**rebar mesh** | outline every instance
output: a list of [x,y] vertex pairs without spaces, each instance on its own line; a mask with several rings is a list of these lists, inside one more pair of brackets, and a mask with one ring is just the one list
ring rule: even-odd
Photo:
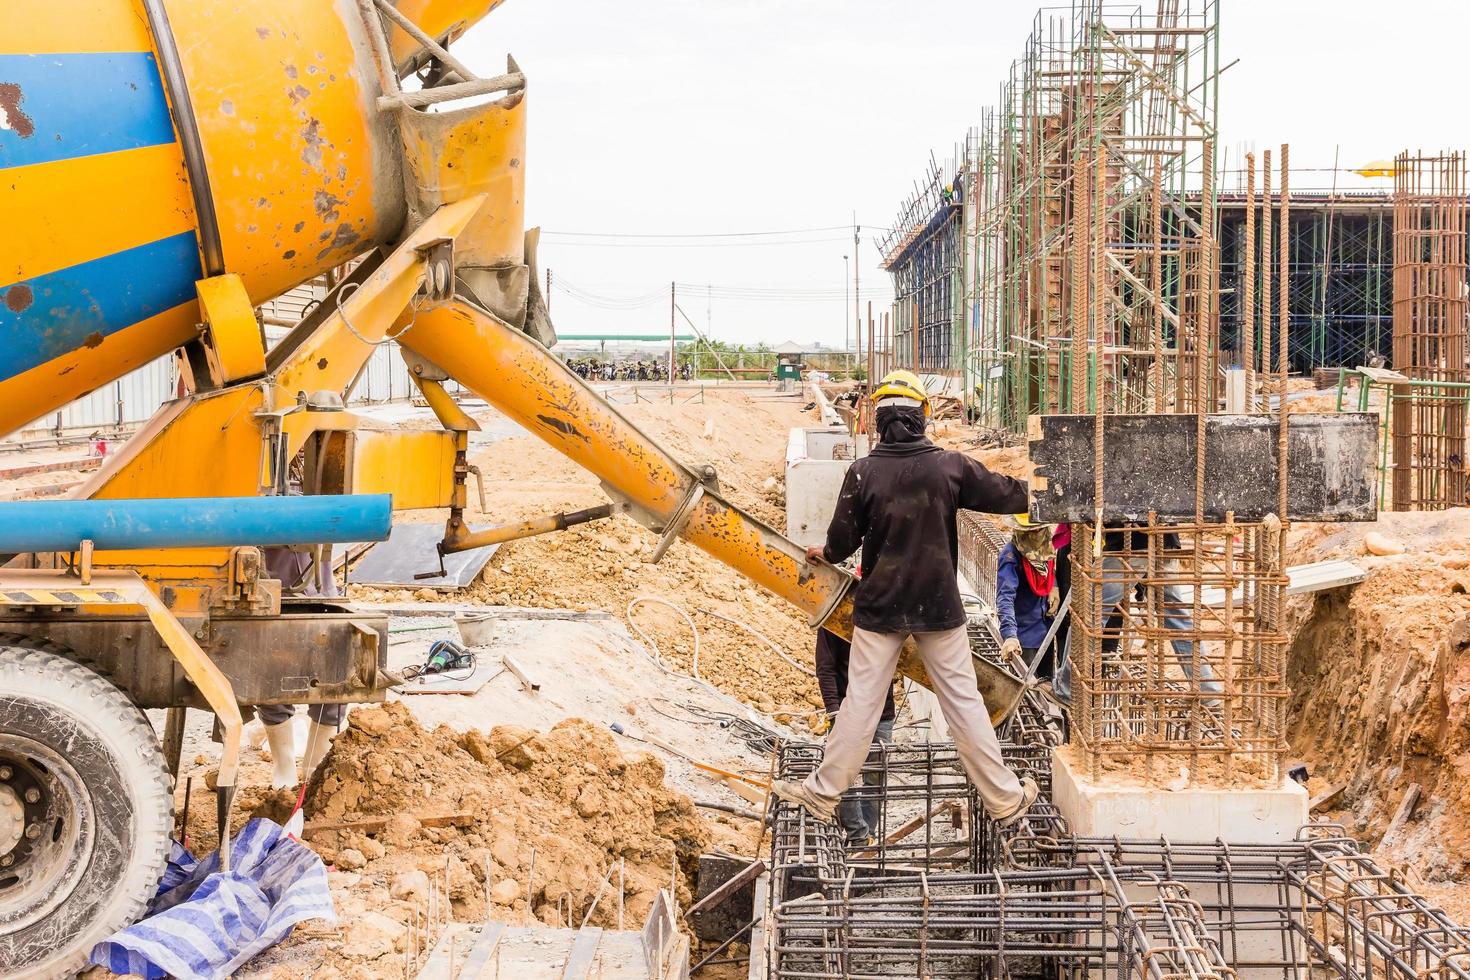
[[[1190,781],[1278,784],[1285,750],[1284,717],[1289,694],[1285,674],[1287,639],[1280,611],[1286,578],[1282,570],[1279,527],[1228,525],[1148,526],[1106,536],[1104,549],[1073,548],[1073,740],[1094,777],[1119,766],[1161,782],[1174,781],[1182,768]],[[1093,528],[1077,528],[1078,540],[1091,543]]]
[[[777,806],[771,855],[772,887],[764,950],[770,979],[926,977],[930,978],[1111,976],[1149,978],[1208,978],[1390,980],[1470,980],[1470,931],[1458,926],[1392,875],[1385,873],[1335,825],[1311,825],[1292,842],[1265,845],[1075,838],[1045,797],[1023,824],[1000,833],[984,816],[972,788],[959,775],[954,749],[946,743],[889,746],[879,762],[886,782],[866,789],[882,800],[885,832],[876,843],[845,848],[841,832],[784,804]],[[1048,780],[1051,754],[1042,747],[1007,744],[1004,749],[1009,764]],[[820,760],[819,746],[791,744],[781,751],[780,774],[798,779]]]
[[[1394,160],[1393,368],[1414,381],[1458,383],[1468,381],[1466,337],[1470,303],[1467,297],[1466,163],[1462,153],[1427,156],[1403,153]],[[1465,505],[1466,409],[1462,391],[1414,384],[1396,391],[1389,410],[1392,454],[1392,507],[1396,510],[1432,510]]]

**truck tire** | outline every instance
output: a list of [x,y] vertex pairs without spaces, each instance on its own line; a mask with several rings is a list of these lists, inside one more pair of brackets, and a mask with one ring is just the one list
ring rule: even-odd
[[8,635],[0,636],[0,872],[0,977],[47,978],[70,976],[83,966],[94,944],[136,920],[153,895],[167,859],[172,828],[172,785],[158,741],[145,715],[112,683],[43,642]]

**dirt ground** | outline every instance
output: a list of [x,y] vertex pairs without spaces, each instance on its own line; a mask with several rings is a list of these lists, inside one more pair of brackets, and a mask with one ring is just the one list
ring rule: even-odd
[[[502,546],[480,580],[451,598],[461,603],[607,612],[616,631],[588,622],[542,631],[527,624],[506,630],[507,649],[558,651],[557,677],[539,698],[528,697],[506,673],[471,698],[411,697],[357,710],[308,796],[307,820],[348,826],[313,834],[311,842],[329,863],[340,923],[307,923],[241,974],[252,977],[404,977],[407,951],[430,945],[434,929],[423,926],[431,899],[446,894],[455,919],[555,924],[582,920],[608,871],[622,863],[625,918],[639,925],[656,888],[671,884],[687,905],[696,855],[706,847],[753,855],[756,826],[749,820],[695,807],[696,800],[753,807],[682,757],[613,733],[612,724],[647,733],[735,771],[758,772],[761,757],[702,727],[691,709],[738,711],[735,701],[799,731],[821,702],[810,674],[812,632],[800,613],[681,541],[656,565],[643,561],[656,537],[627,518]],[[1385,514],[1377,525],[1303,526],[1292,531],[1293,562],[1349,557],[1368,573],[1362,585],[1292,599],[1289,743],[1311,769],[1310,793],[1344,787],[1325,813],[1461,920],[1470,913],[1470,509],[1433,514]],[[713,463],[729,498],[779,529],[783,527],[782,456],[790,427],[818,424],[803,395],[778,395],[768,385],[710,388],[692,401],[621,398],[620,410],[688,463]],[[472,523],[500,522],[603,503],[596,480],[533,437],[509,432],[494,413],[486,413],[487,429],[472,445],[471,459],[485,475],[487,507],[470,513]],[[197,851],[212,848],[211,749],[203,732],[192,732],[184,758],[194,791],[188,830]],[[953,420],[937,423],[935,440],[1020,479],[1030,472],[1024,445],[1005,447]],[[294,800],[267,790],[269,754],[252,747],[245,756],[236,826],[253,813],[284,818]],[[1413,817],[1381,841],[1411,784],[1423,793]],[[1368,555],[1363,538],[1372,531],[1404,544],[1402,555]],[[428,636],[396,643],[390,655],[395,668],[420,656]],[[413,600],[415,592],[352,587],[357,600]],[[717,690],[657,681],[664,669],[700,676]],[[618,904],[604,895],[590,921],[608,926]],[[1326,410],[1326,392],[1293,401],[1292,410]],[[438,522],[444,515],[426,512],[411,519]]]
[[[1463,920],[1470,917],[1470,593],[1470,510],[1459,508],[1438,513],[1383,513],[1376,525],[1311,526],[1296,533],[1299,560],[1347,557],[1366,570],[1368,579],[1354,589],[1318,593],[1292,602],[1296,630],[1288,679],[1293,692],[1289,742],[1311,767],[1313,794],[1345,786],[1329,817],[1341,821],[1350,833],[1378,846],[1386,863],[1408,869],[1410,878]],[[1387,840],[1380,839],[1414,783],[1423,793],[1414,816]],[[1369,555],[1362,540],[1373,531],[1405,546],[1403,555]]]
[[[813,634],[804,617],[788,604],[692,546],[678,541],[656,565],[644,561],[658,537],[620,514],[612,519],[501,546],[481,578],[454,600],[469,603],[608,611],[626,621],[634,635],[648,635],[662,658],[686,673],[694,667],[695,638],[687,620],[672,608],[651,602],[628,609],[633,600],[644,595],[672,602],[691,617],[698,632],[699,674],[716,686],[768,714],[791,714],[799,720],[822,705],[813,677],[771,652],[770,643],[809,669]],[[783,464],[787,434],[794,425],[818,425],[803,396],[776,394],[769,385],[708,388],[693,402],[681,391],[672,405],[649,387],[648,399],[619,403],[619,410],[685,462],[715,465],[723,492],[732,502],[780,530],[784,528]],[[595,478],[531,435],[501,440],[470,454],[485,477],[487,513],[470,508],[474,523],[500,522],[599,505],[607,501]],[[348,594],[360,599],[411,598],[412,592],[397,594],[353,586]]]

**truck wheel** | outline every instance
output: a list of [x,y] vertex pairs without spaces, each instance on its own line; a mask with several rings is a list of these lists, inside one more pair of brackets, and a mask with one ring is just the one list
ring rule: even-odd
[[94,944],[137,919],[154,893],[167,858],[172,827],[171,783],[157,739],[144,714],[116,687],[94,671],[56,653],[50,644],[16,636],[0,636],[0,976],[31,978],[68,976],[81,968]]

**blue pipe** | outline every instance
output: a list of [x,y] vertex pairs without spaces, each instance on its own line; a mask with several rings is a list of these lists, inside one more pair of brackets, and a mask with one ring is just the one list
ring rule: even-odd
[[288,545],[386,540],[391,526],[391,494],[208,498],[121,499],[0,502],[0,553],[76,551],[83,539],[90,539],[97,550]]

